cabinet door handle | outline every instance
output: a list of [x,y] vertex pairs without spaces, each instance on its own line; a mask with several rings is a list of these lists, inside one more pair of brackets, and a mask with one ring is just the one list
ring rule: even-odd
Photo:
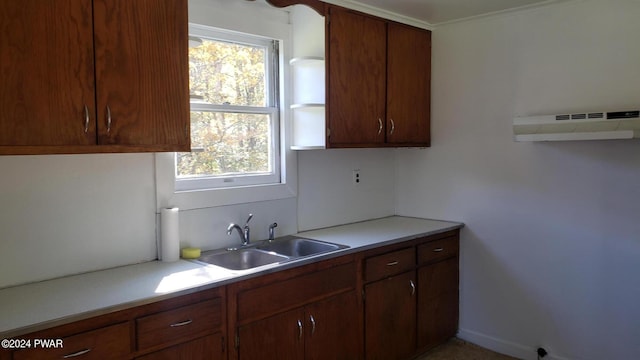
[[395,128],[395,123],[393,119],[391,117],[390,119],[391,125],[390,134],[391,136],[394,132]]
[[111,111],[109,106],[106,107],[107,113],[107,133],[110,133],[111,127],[112,122]]
[[302,339],[303,333],[303,325],[301,320],[299,318],[297,321],[297,324],[299,332],[299,339]]
[[192,321],[193,320],[189,319],[188,320],[176,323],[170,325],[170,327],[179,327],[188,325],[192,323]]
[[92,350],[89,348],[74,353],[68,354],[63,356],[63,359],[73,358],[79,356],[89,353]]
[[311,331],[311,335],[313,335],[315,331],[316,327],[316,322],[313,316],[314,315],[310,315],[309,317],[312,328]]
[[434,249],[433,248],[433,252],[441,252],[445,249],[444,248],[440,248],[442,247]]
[[416,290],[416,286],[413,280],[410,280],[411,293],[412,297],[414,295]]
[[87,105],[84,105],[84,133],[86,134],[88,131],[90,119],[89,112]]
[[377,135],[380,135],[382,131],[383,127],[383,123],[381,118],[379,118],[378,117],[379,127]]
[[393,261],[386,264],[388,266],[394,266],[398,264],[400,262],[396,261]]

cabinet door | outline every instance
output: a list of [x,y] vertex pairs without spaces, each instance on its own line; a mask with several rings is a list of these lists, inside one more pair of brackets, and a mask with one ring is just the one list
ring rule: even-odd
[[181,344],[159,351],[137,358],[139,360],[220,360],[224,359],[225,352],[223,346],[223,338],[219,333],[194,340]]
[[386,23],[381,20],[332,7],[329,20],[328,63],[328,115],[327,120],[330,131],[327,145],[334,147],[383,144],[384,140],[386,56]]
[[238,332],[238,358],[241,360],[252,360],[259,359],[263,360],[300,359],[304,359],[304,312],[301,308],[247,324],[239,327]]
[[416,321],[415,271],[411,271],[369,284],[365,286],[365,351],[366,359],[373,359],[388,360],[409,358],[415,351],[416,347],[415,333]]
[[158,148],[158,150],[189,150],[188,55],[188,35],[187,0],[162,1],[144,0],[94,0],[94,6],[98,132],[98,143]]
[[389,23],[388,28],[387,79],[387,142],[400,145],[430,146],[430,81],[431,33],[426,30],[417,29],[401,24]]
[[459,302],[458,287],[458,258],[454,257],[434,264],[418,268],[418,348],[425,350],[444,342],[456,334],[458,326],[458,306]]
[[329,360],[334,359],[353,360],[362,359],[361,327],[359,323],[357,300],[354,291],[315,303],[306,307],[306,332],[305,351],[307,360]]
[[[0,146],[31,146],[90,145],[96,143],[93,60],[93,49],[91,0],[44,1],[38,0],[0,1],[0,112]],[[90,123],[85,123],[87,117]]]

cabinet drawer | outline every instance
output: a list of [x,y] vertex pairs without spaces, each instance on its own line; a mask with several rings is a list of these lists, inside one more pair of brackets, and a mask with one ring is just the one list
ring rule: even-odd
[[195,360],[199,359],[214,360],[221,360],[224,358],[223,343],[223,339],[222,334],[218,333],[213,335],[210,335],[173,346],[136,358],[135,360],[167,360],[186,359]]
[[82,333],[61,339],[63,347],[59,348],[39,348],[30,350],[18,351],[13,355],[13,360],[26,360],[35,359],[39,360],[69,358],[88,360],[91,359],[119,359],[126,358],[131,351],[131,347],[129,327],[128,322],[118,324]]
[[217,298],[190,305],[184,306],[176,309],[147,316],[136,319],[137,344],[138,350],[142,350],[167,343],[174,343],[179,341],[183,341],[213,332],[220,328],[222,320],[221,305],[221,300]]
[[459,242],[457,237],[450,237],[423,244],[418,246],[418,261],[420,264],[444,259],[451,257],[457,256],[459,249]]
[[373,281],[404,272],[415,267],[415,248],[412,247],[372,257],[365,260],[365,281]]
[[250,320],[254,320],[291,309],[345,291],[355,289],[356,272],[354,263],[350,263],[300,276],[268,285],[242,291],[237,295],[238,321],[242,323]]

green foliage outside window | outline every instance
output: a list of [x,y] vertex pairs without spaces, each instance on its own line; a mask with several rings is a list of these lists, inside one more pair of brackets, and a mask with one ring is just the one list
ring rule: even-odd
[[[176,175],[180,178],[199,176],[217,176],[244,173],[262,173],[271,171],[269,158],[271,121],[269,114],[232,112],[218,106],[213,110],[191,110],[191,134],[193,153],[178,153]],[[209,40],[204,40],[202,44],[189,50],[190,81],[190,92],[201,98],[203,103],[217,105],[268,107],[266,87],[266,50],[262,47]]]

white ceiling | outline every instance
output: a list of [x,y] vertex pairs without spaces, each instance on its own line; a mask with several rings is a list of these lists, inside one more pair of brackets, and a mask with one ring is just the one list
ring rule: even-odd
[[349,2],[379,9],[387,11],[431,24],[436,25],[452,21],[507,11],[517,9],[557,2],[567,0],[346,0]]

